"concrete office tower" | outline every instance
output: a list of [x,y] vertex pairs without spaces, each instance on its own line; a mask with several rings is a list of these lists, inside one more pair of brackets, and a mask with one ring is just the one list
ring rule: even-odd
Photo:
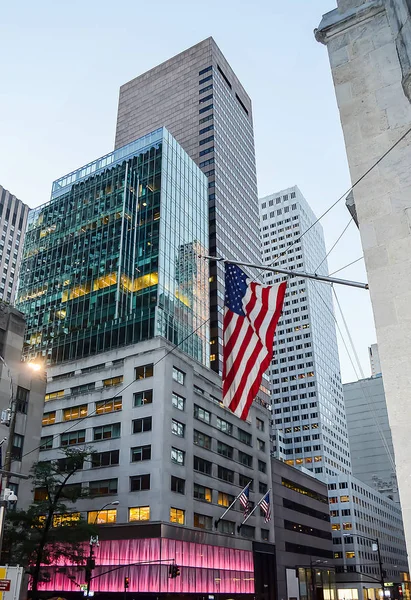
[[[331,290],[328,285],[306,279],[289,279],[283,312],[276,334],[274,359],[270,371],[273,405],[274,435],[283,438],[275,440],[275,452],[278,457],[284,454],[289,465],[304,466],[316,473],[325,476],[351,472],[350,456],[336,336]],[[318,222],[299,240],[300,235],[316,222],[316,217],[298,188],[295,186],[260,199],[261,245],[264,263],[269,264],[282,254],[276,263],[279,267],[327,275],[326,251],[322,227]],[[264,277],[267,284],[278,282],[284,277],[266,271]]]
[[49,365],[84,357],[160,335],[180,346],[190,356],[208,366],[209,360],[208,327],[203,324],[208,314],[208,265],[197,256],[207,251],[208,238],[207,197],[207,182],[200,170],[165,129],[161,128],[126,146],[117,150],[54,182],[50,202],[30,213],[21,272],[18,306],[27,316],[26,346],[25,353],[29,358],[42,357]]
[[[310,600],[321,598],[336,598],[335,589],[335,575],[333,566],[334,550],[330,518],[327,484],[319,480],[315,476],[289,466],[274,458],[271,464],[272,472],[274,507],[274,522],[277,564],[278,598],[287,599],[304,597]],[[312,578],[313,572],[317,573],[313,582]]]
[[[33,364],[27,363],[21,363],[21,354],[24,340],[25,322],[24,315],[20,312],[0,301],[0,355],[2,359],[0,363],[0,406],[2,411],[11,408],[11,418],[9,426],[0,423],[0,440],[2,448],[2,468],[5,468],[6,455],[10,451],[12,461],[10,470],[14,473],[29,474],[31,467],[38,459],[46,382],[43,370],[33,370]],[[33,501],[32,482],[12,475],[7,486],[18,496],[18,508],[25,508]]]
[[[355,600],[366,598],[378,600],[382,597],[381,584],[382,575],[388,588],[394,588],[391,593],[386,589],[390,598],[399,599],[398,586],[409,581],[409,573],[406,546],[400,507],[398,503],[384,496],[355,477],[343,475],[329,478],[328,489],[334,548],[334,554],[337,582],[337,598]],[[381,574],[378,562],[378,555],[374,545],[377,539],[380,549],[383,574]]]
[[382,375],[345,384],[343,388],[351,455],[353,475],[365,483],[394,500],[398,500],[392,437],[388,419],[387,408]]
[[[120,92],[116,138],[116,147],[122,146],[160,126],[165,126],[208,178],[209,228],[209,254],[253,263],[260,263],[258,228],[258,204],[252,112],[251,101],[235,74],[212,38],[208,38],[122,86]],[[222,371],[222,323],[224,292],[223,266],[210,263],[210,367],[217,372]]]
[[24,238],[29,210],[30,208],[0,185],[0,275],[1,279],[0,286],[0,299],[10,304],[14,304],[21,261]]
[[371,373],[373,377],[379,375],[381,375],[381,366],[378,348],[378,344],[372,344],[369,348],[369,354],[371,369]]
[[[354,201],[363,248],[374,315],[389,418],[395,452],[400,496],[407,540],[411,543],[411,479],[409,475],[409,457],[411,453],[411,412],[409,408],[409,392],[411,385],[411,341],[408,324],[410,320],[411,292],[410,254],[411,242],[411,213],[410,208],[411,186],[410,170],[411,158],[411,136],[407,135],[354,189]],[[338,8],[324,15],[316,34],[317,39],[327,45],[346,147],[352,182],[356,182],[411,126],[410,86],[411,26],[410,3],[405,0],[376,0],[365,2],[358,0],[337,0]]]

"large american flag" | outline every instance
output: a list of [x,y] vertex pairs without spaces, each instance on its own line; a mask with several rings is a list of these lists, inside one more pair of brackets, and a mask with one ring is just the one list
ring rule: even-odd
[[242,490],[239,496],[240,505],[242,506],[244,513],[244,517],[245,519],[248,515],[250,506],[249,497],[249,489],[250,483],[248,483],[246,487]]
[[270,521],[271,519],[271,513],[270,496],[270,492],[267,492],[263,498],[260,503],[260,506],[264,513],[265,517],[265,519],[264,519],[266,523]]
[[241,419],[246,420],[252,403],[258,392],[263,374],[269,366],[273,356],[273,344],[275,331],[282,309],[286,288],[286,282],[271,286],[264,286],[250,280],[239,266],[226,262],[225,275],[225,308],[223,326],[223,404]]

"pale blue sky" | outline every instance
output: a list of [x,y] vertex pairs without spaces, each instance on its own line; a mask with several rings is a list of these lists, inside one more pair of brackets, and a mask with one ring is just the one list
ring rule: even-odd
[[[258,0],[252,3],[241,0],[209,0],[201,4],[192,0],[158,0],[154,2],[126,0],[74,0],[67,2],[23,0],[15,3],[2,3],[0,24],[0,183],[32,207],[49,200],[51,181],[113,149],[119,86],[141,73],[208,36],[213,36],[253,100],[259,192],[262,196],[297,183],[318,216],[349,187],[349,174],[326,48],[315,41],[313,33],[323,14],[335,7],[335,0]],[[368,292],[349,288],[339,288],[338,293],[366,375],[370,372],[366,347],[376,341]],[[353,223],[329,258],[330,272],[363,255],[357,229]],[[349,215],[342,201],[322,222],[329,249],[348,222]],[[356,379],[346,352],[341,345],[340,351],[343,379],[347,381]],[[365,281],[365,270],[362,261],[338,275]]]

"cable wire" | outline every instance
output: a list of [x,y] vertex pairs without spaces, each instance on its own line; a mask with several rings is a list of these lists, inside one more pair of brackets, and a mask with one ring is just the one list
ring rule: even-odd
[[317,273],[318,270],[321,266],[327,259],[330,254],[334,249],[343,236],[346,231],[353,220],[352,217],[351,217],[347,224],[340,235],[337,239],[336,241],[330,249],[317,267],[314,272]]
[[329,274],[330,277],[341,271],[358,262],[363,259],[364,259],[364,256],[362,256],[360,257],[335,271],[333,273]]

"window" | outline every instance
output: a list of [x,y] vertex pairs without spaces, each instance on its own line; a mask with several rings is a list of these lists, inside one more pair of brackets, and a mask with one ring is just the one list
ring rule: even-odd
[[151,364],[142,365],[135,368],[135,380],[139,380],[154,376],[153,375],[154,366],[152,362]]
[[349,502],[350,499],[349,496],[345,495],[344,496],[340,496],[340,502]]
[[143,445],[145,446],[140,446],[132,448],[131,449],[131,462],[137,462],[145,460],[150,460],[151,458],[151,445]]
[[138,407],[143,406],[147,404],[151,404],[153,400],[153,390],[148,390],[141,391],[134,393],[133,400],[133,405],[134,407]]
[[55,423],[56,413],[56,411],[52,411],[52,412],[43,413],[42,426],[46,426],[51,425]]
[[185,459],[185,452],[179,449],[172,447],[171,450],[171,461],[175,463],[180,465],[184,465]]
[[[292,481],[282,477],[282,485],[299,493],[303,495],[306,495],[327,505],[329,501],[327,496],[314,491],[310,489],[295,483]],[[331,504],[331,498],[330,501]]]
[[208,424],[210,424],[211,418],[211,413],[197,405],[194,405],[194,418],[203,421]]
[[264,541],[269,541],[269,530],[261,528],[261,539]]
[[265,452],[265,447],[266,449],[265,443],[264,441],[257,438],[258,450],[264,452]]
[[80,444],[85,442],[85,429],[67,433],[61,434],[60,439],[60,445],[64,447],[65,446]]
[[41,451],[51,449],[53,446],[53,436],[51,435],[49,436],[47,436],[41,437],[40,441],[40,445],[39,450]]
[[218,505],[226,507],[230,506],[234,500],[235,497],[233,495],[221,492],[218,492]]
[[211,449],[212,438],[209,436],[203,433],[196,430],[194,430],[194,434],[193,439],[194,444],[209,450]]
[[245,453],[241,451],[238,451],[238,458],[240,463],[246,466],[251,468],[252,466],[252,456]]
[[185,398],[180,395],[173,392],[172,395],[172,406],[178,409],[179,410],[184,411],[185,409]]
[[182,494],[185,494],[185,480],[174,476],[171,476],[171,491]]
[[246,538],[253,539],[255,534],[255,527],[250,526],[246,525],[244,525],[241,527],[240,534],[241,536]]
[[259,483],[259,493],[261,494],[265,494],[267,492],[268,488],[266,483],[260,482]]
[[194,456],[194,467],[193,465],[194,470],[209,475],[211,475],[212,469],[212,463],[196,456]]
[[119,398],[115,398],[107,400],[96,402],[96,413],[97,415],[114,412],[122,410],[122,397],[117,397]]
[[247,475],[245,475],[239,474],[239,485],[242,487],[244,487],[249,484],[250,490],[251,491],[253,491],[253,480]]
[[138,419],[133,420],[133,433],[139,433],[149,431],[153,430],[152,429],[152,417],[150,416]]
[[238,429],[238,439],[242,442],[250,446],[252,445],[252,435],[247,432],[239,428]]
[[229,435],[232,435],[233,431],[233,425],[230,423],[218,417],[217,416],[216,426],[218,429],[225,433]]
[[224,520],[220,520],[218,524],[218,528],[220,532],[220,533],[233,535],[235,532],[235,523],[231,521]]
[[89,496],[100,496],[113,494],[117,494],[117,489],[118,485],[117,483],[117,479],[106,479],[108,480],[94,481],[89,483]]
[[258,470],[263,473],[266,473],[267,469],[267,466],[265,462],[260,460],[258,460]]
[[11,458],[12,460],[21,461],[24,442],[24,436],[18,434],[14,434],[13,437],[13,441],[11,451]]
[[91,391],[95,389],[95,382],[90,383],[72,387],[70,390],[72,396],[90,392]]
[[210,488],[194,483],[193,495],[196,499],[205,501],[211,503],[212,501],[212,491]]
[[128,518],[129,522],[138,521],[146,521],[150,520],[150,507],[148,506],[140,506],[142,507],[137,507],[129,508],[129,516]]
[[185,511],[177,508],[171,507],[170,510],[170,522],[174,523],[183,524],[185,523]]
[[80,405],[82,406],[77,406],[69,408],[63,410],[63,421],[68,421],[78,419],[87,416],[88,410],[87,405]]
[[351,551],[346,551],[346,557],[347,559],[351,559],[355,558],[355,552]]
[[16,397],[16,412],[20,413],[27,414],[27,410],[30,391],[20,386],[17,386]]
[[218,468],[218,472],[217,477],[222,480],[232,483],[234,482],[234,471],[228,469],[219,465]]
[[194,514],[194,527],[203,529],[208,530],[212,530],[213,528],[213,521],[212,517],[195,513]]
[[172,434],[173,434],[179,437],[184,438],[185,434],[185,426],[183,423],[179,422],[174,419],[172,419],[171,428]]
[[114,424],[112,424],[93,428],[93,441],[98,441],[108,439],[116,438],[120,437],[121,426],[119,422]]
[[88,512],[88,524],[96,524],[100,525],[116,523],[117,511],[116,509],[105,509],[107,510],[93,511]]
[[218,441],[217,444],[217,453],[225,457],[231,459],[233,458],[233,448],[230,446],[222,442]]
[[122,375],[120,376],[114,377],[103,380],[103,386],[105,387],[109,387],[119,385],[123,382],[123,377]]
[[264,421],[258,418],[256,418],[256,426],[258,430],[263,431],[264,431]]
[[172,374],[173,380],[181,384],[182,385],[184,385],[185,380],[185,376],[186,374],[181,370],[175,367],[173,367],[173,371]]
[[140,491],[149,490],[150,488],[150,474],[146,474],[142,475],[134,476],[130,477],[130,490],[131,492],[136,491]]
[[91,457],[91,464],[92,468],[106,467],[119,464],[119,450],[111,450],[113,451],[108,451],[100,453],[93,453]]
[[45,402],[57,399],[64,396],[64,390],[60,390],[58,391],[52,392],[45,395]]
[[212,66],[207,66],[209,67],[202,69],[204,70],[199,71],[199,75],[203,75],[203,74],[212,70]]

